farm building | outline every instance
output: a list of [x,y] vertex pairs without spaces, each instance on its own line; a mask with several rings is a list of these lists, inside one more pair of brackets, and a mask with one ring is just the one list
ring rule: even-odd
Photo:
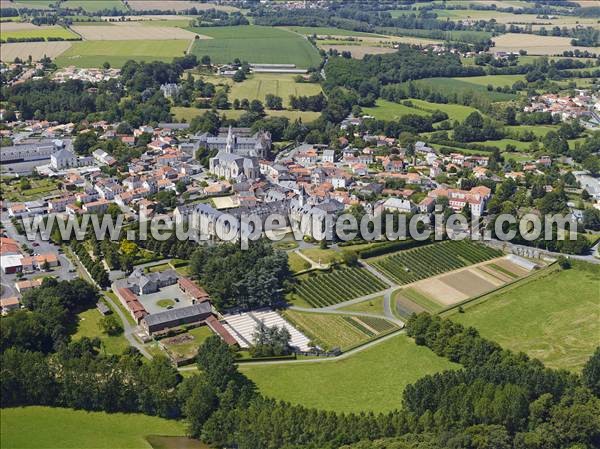
[[161,331],[165,329],[174,327],[186,324],[197,323],[205,321],[212,316],[212,309],[209,301],[185,307],[173,309],[145,316],[141,322],[142,327],[150,334]]
[[201,303],[210,300],[210,297],[206,291],[202,288],[198,286],[191,280],[185,277],[180,277],[178,280],[178,284],[181,291],[191,297],[193,304],[197,303]]

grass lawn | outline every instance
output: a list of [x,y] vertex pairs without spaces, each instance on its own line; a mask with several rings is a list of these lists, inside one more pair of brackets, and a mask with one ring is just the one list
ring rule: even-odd
[[57,25],[55,26],[40,26],[33,29],[11,30],[2,30],[2,40],[6,40],[10,38],[42,38],[46,39],[51,38],[76,39],[79,36],[67,29]]
[[341,262],[343,260],[342,253],[337,251],[333,249],[323,249],[317,247],[313,248],[300,249],[301,253],[308,257],[316,263],[327,264],[331,263],[335,261]]
[[420,115],[424,116],[429,115],[429,112],[407,106],[400,103],[391,102],[386,100],[378,99],[375,107],[367,107],[363,108],[363,113],[374,117],[380,120],[393,120],[398,118],[403,115],[412,114]]
[[297,254],[293,252],[288,252],[288,262],[290,269],[293,273],[297,273],[305,270],[311,267],[310,263],[301,257]]
[[41,9],[50,9],[50,5],[54,2],[51,0],[19,0],[16,2],[14,2],[14,7],[20,8]]
[[417,345],[405,335],[398,335],[347,358],[316,363],[303,363],[253,366],[248,364],[240,366],[241,371],[257,384],[262,393],[271,397],[310,407],[341,412],[358,412],[362,411],[385,412],[401,408],[403,389],[423,376],[449,369],[454,369],[459,366],[435,355],[429,349]]
[[338,309],[342,311],[356,312],[360,312],[376,314],[383,315],[384,309],[384,296],[379,296],[373,299],[368,300],[352,305]]
[[60,68],[72,65],[85,68],[99,67],[108,60],[112,67],[121,68],[128,60],[145,61],[152,61],[157,60],[167,62],[171,62],[174,57],[181,56],[190,44],[188,40],[131,40],[127,41],[94,41],[74,42],[72,47],[58,57],[55,62]]
[[1,409],[1,447],[8,449],[112,449],[116,448],[131,449],[147,449],[152,446],[145,440],[148,435],[185,436],[185,426],[183,422],[136,414],[132,414],[77,411],[70,409],[43,407],[33,407]]
[[524,152],[529,150],[531,142],[522,142],[517,140],[511,139],[501,139],[499,140],[492,140],[480,142],[475,142],[473,143],[489,146],[493,146],[497,147],[501,150],[504,151],[508,145],[512,145],[516,147],[517,151],[522,151]]
[[92,1],[86,0],[68,0],[61,3],[61,8],[65,8],[74,9],[81,8],[88,12],[95,12],[106,9],[115,9],[122,11],[126,11],[127,9],[121,0],[96,0]]
[[214,63],[226,63],[231,62],[236,58],[246,60],[250,63],[267,63],[294,64],[298,67],[306,68],[320,64],[320,56],[317,50],[304,38],[295,33],[276,28],[250,25],[246,26],[186,28],[193,32],[213,38],[195,40],[192,53],[200,57],[208,54]]
[[[79,319],[77,331],[72,337],[74,341],[84,337],[93,338],[97,337],[101,340],[103,350],[110,354],[121,354],[130,344],[122,334],[117,336],[109,336],[103,332],[100,326],[100,321],[103,316],[101,314],[95,307],[78,314]],[[117,319],[120,320],[117,315]]]
[[491,339],[512,350],[525,352],[532,357],[538,358],[548,366],[554,368],[563,368],[573,371],[579,371],[593,352],[600,339],[600,266],[576,262],[571,270],[559,271],[550,268],[547,275],[520,283],[515,287],[499,293],[489,295],[488,299],[466,309],[464,314],[453,315],[452,319],[463,324],[476,327],[484,337]]
[[280,74],[256,74],[250,76],[248,79],[240,83],[233,83],[229,95],[230,102],[236,98],[241,100],[245,98],[251,101],[257,99],[264,103],[267,94],[273,94],[283,98],[284,107],[289,107],[289,98],[291,95],[298,96],[312,96],[323,92],[319,83],[297,83],[294,79],[294,75]]
[[156,302],[156,303],[159,307],[166,308],[170,306],[173,306],[175,303],[176,302],[171,299],[161,299]]

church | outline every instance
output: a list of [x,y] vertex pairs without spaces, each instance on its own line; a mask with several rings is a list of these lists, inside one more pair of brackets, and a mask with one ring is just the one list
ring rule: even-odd
[[245,143],[241,148],[239,145],[239,138],[234,134],[232,126],[229,129],[224,148],[219,150],[216,156],[210,159],[209,164],[209,171],[217,176],[238,181],[253,180],[260,177],[260,172],[258,158],[264,156],[266,150],[263,151],[262,146],[254,145],[261,148],[249,149]]

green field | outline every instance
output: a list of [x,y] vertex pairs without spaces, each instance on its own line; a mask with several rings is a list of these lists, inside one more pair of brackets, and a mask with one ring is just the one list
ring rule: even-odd
[[306,68],[320,64],[320,57],[318,51],[304,38],[295,33],[275,28],[250,25],[246,26],[203,28],[187,28],[193,32],[213,38],[196,40],[191,52],[199,57],[209,55],[214,63],[231,63],[235,58],[248,61],[250,63],[294,64],[298,67]]
[[371,294],[386,288],[385,284],[367,270],[362,268],[341,268],[325,274],[307,275],[302,276],[294,290],[294,296],[298,296],[309,304],[314,307],[322,307],[335,304]]
[[469,115],[473,112],[478,110],[472,107],[455,104],[449,104],[433,103],[422,100],[416,99],[410,99],[414,106],[427,110],[431,112],[439,110],[448,114],[450,120],[455,121],[453,120],[463,121]]
[[479,244],[469,242],[465,240],[461,241],[447,241],[407,250],[401,251],[391,255],[378,258],[370,263],[384,274],[400,284],[407,284],[422,279],[454,270],[473,264],[482,262],[502,255],[501,251]]
[[417,99],[408,99],[413,105],[413,107],[381,99],[377,99],[375,107],[369,107],[363,108],[363,112],[376,118],[382,120],[394,120],[403,115],[409,114],[413,114],[425,116],[430,114],[437,110],[442,111],[449,115],[449,120],[457,120],[462,121],[471,113],[478,110],[472,107],[455,104],[439,104]]
[[90,12],[95,12],[106,9],[115,9],[122,11],[127,11],[127,9],[121,0],[96,0],[92,1],[86,0],[68,0],[61,3],[61,7],[64,8],[74,9],[81,8],[85,11]]
[[[109,336],[102,331],[100,327],[100,321],[102,317],[101,313],[95,308],[93,308],[78,314],[79,319],[77,331],[72,337],[73,340],[77,340],[83,337],[94,338],[100,338],[102,345],[102,350],[109,354],[121,354],[130,344],[122,334],[117,336]],[[121,320],[117,317],[119,321]]]
[[359,303],[343,307],[338,310],[342,311],[360,312],[383,315],[384,311],[384,296],[379,296],[373,299],[363,301]]
[[[467,78],[457,79],[459,78],[445,78],[430,78],[414,81],[413,81],[416,85],[428,87],[434,91],[447,95],[452,93],[463,94],[470,91],[484,95],[490,98],[491,101],[505,101],[514,99],[517,96],[513,94],[494,92],[496,91],[488,91],[486,85],[481,85],[476,82],[466,81]],[[482,77],[473,77],[477,79]]]
[[240,370],[257,384],[262,393],[268,396],[313,408],[346,412],[358,412],[362,411],[385,412],[401,408],[403,388],[425,375],[459,367],[437,356],[427,348],[415,345],[413,341],[404,335],[398,335],[347,358],[314,363],[294,363],[271,365],[241,365]]
[[241,100],[245,98],[251,100],[258,99],[264,103],[267,94],[277,95],[283,99],[284,107],[289,107],[289,98],[291,95],[298,96],[312,96],[323,92],[319,83],[298,83],[294,81],[294,75],[276,74],[254,74],[242,83],[233,83],[230,90],[229,95],[230,102],[236,98]]
[[465,325],[476,327],[483,336],[515,351],[522,351],[553,368],[563,368],[573,371],[579,371],[592,353],[600,340],[600,266],[576,262],[571,270],[559,271],[550,269],[547,275],[523,281],[513,288],[488,296],[486,300],[465,309],[465,313],[453,315],[452,319]]
[[381,99],[377,99],[375,107],[366,107],[362,109],[364,114],[372,116],[379,120],[385,120],[389,121],[398,119],[401,115],[413,114],[425,116],[429,115],[429,112],[401,104]]
[[[5,449],[147,449],[152,447],[145,438],[150,435],[185,436],[185,425],[181,422],[136,414],[132,414],[77,411],[70,409],[43,407],[19,408],[0,409],[1,441],[0,446]],[[191,448],[195,446],[185,446]]]
[[36,29],[10,30],[3,30],[1,34],[1,39],[4,40],[11,38],[19,39],[24,38],[43,38],[47,40],[49,38],[78,39],[78,35],[67,29],[57,25],[53,26],[36,27]]
[[491,84],[494,88],[499,87],[503,87],[507,86],[512,87],[513,84],[518,81],[525,81],[525,75],[485,75],[487,76],[463,77],[458,77],[453,79],[457,80],[462,81],[486,87]]
[[128,41],[93,41],[75,42],[72,47],[58,57],[54,62],[60,67],[74,66],[86,68],[95,67],[101,67],[104,62],[108,61],[112,67],[121,68],[128,60],[145,61],[152,61],[157,60],[167,62],[171,62],[174,57],[183,55],[190,42],[186,40],[130,40]]
[[180,358],[185,358],[194,357],[197,353],[198,349],[209,336],[214,335],[210,328],[205,325],[190,330],[186,333],[177,335],[174,339],[169,338],[161,340],[162,342],[169,352]]
[[398,300],[407,299],[412,302],[420,306],[430,313],[433,314],[438,312],[444,308],[441,304],[422,293],[412,288],[405,288],[395,292],[394,297],[394,303],[397,304]]

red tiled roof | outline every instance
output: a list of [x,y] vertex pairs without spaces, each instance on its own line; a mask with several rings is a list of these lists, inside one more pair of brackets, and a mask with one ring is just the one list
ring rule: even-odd
[[238,342],[235,339],[225,328],[212,314],[206,321],[206,324],[217,334],[229,345],[234,345]]

